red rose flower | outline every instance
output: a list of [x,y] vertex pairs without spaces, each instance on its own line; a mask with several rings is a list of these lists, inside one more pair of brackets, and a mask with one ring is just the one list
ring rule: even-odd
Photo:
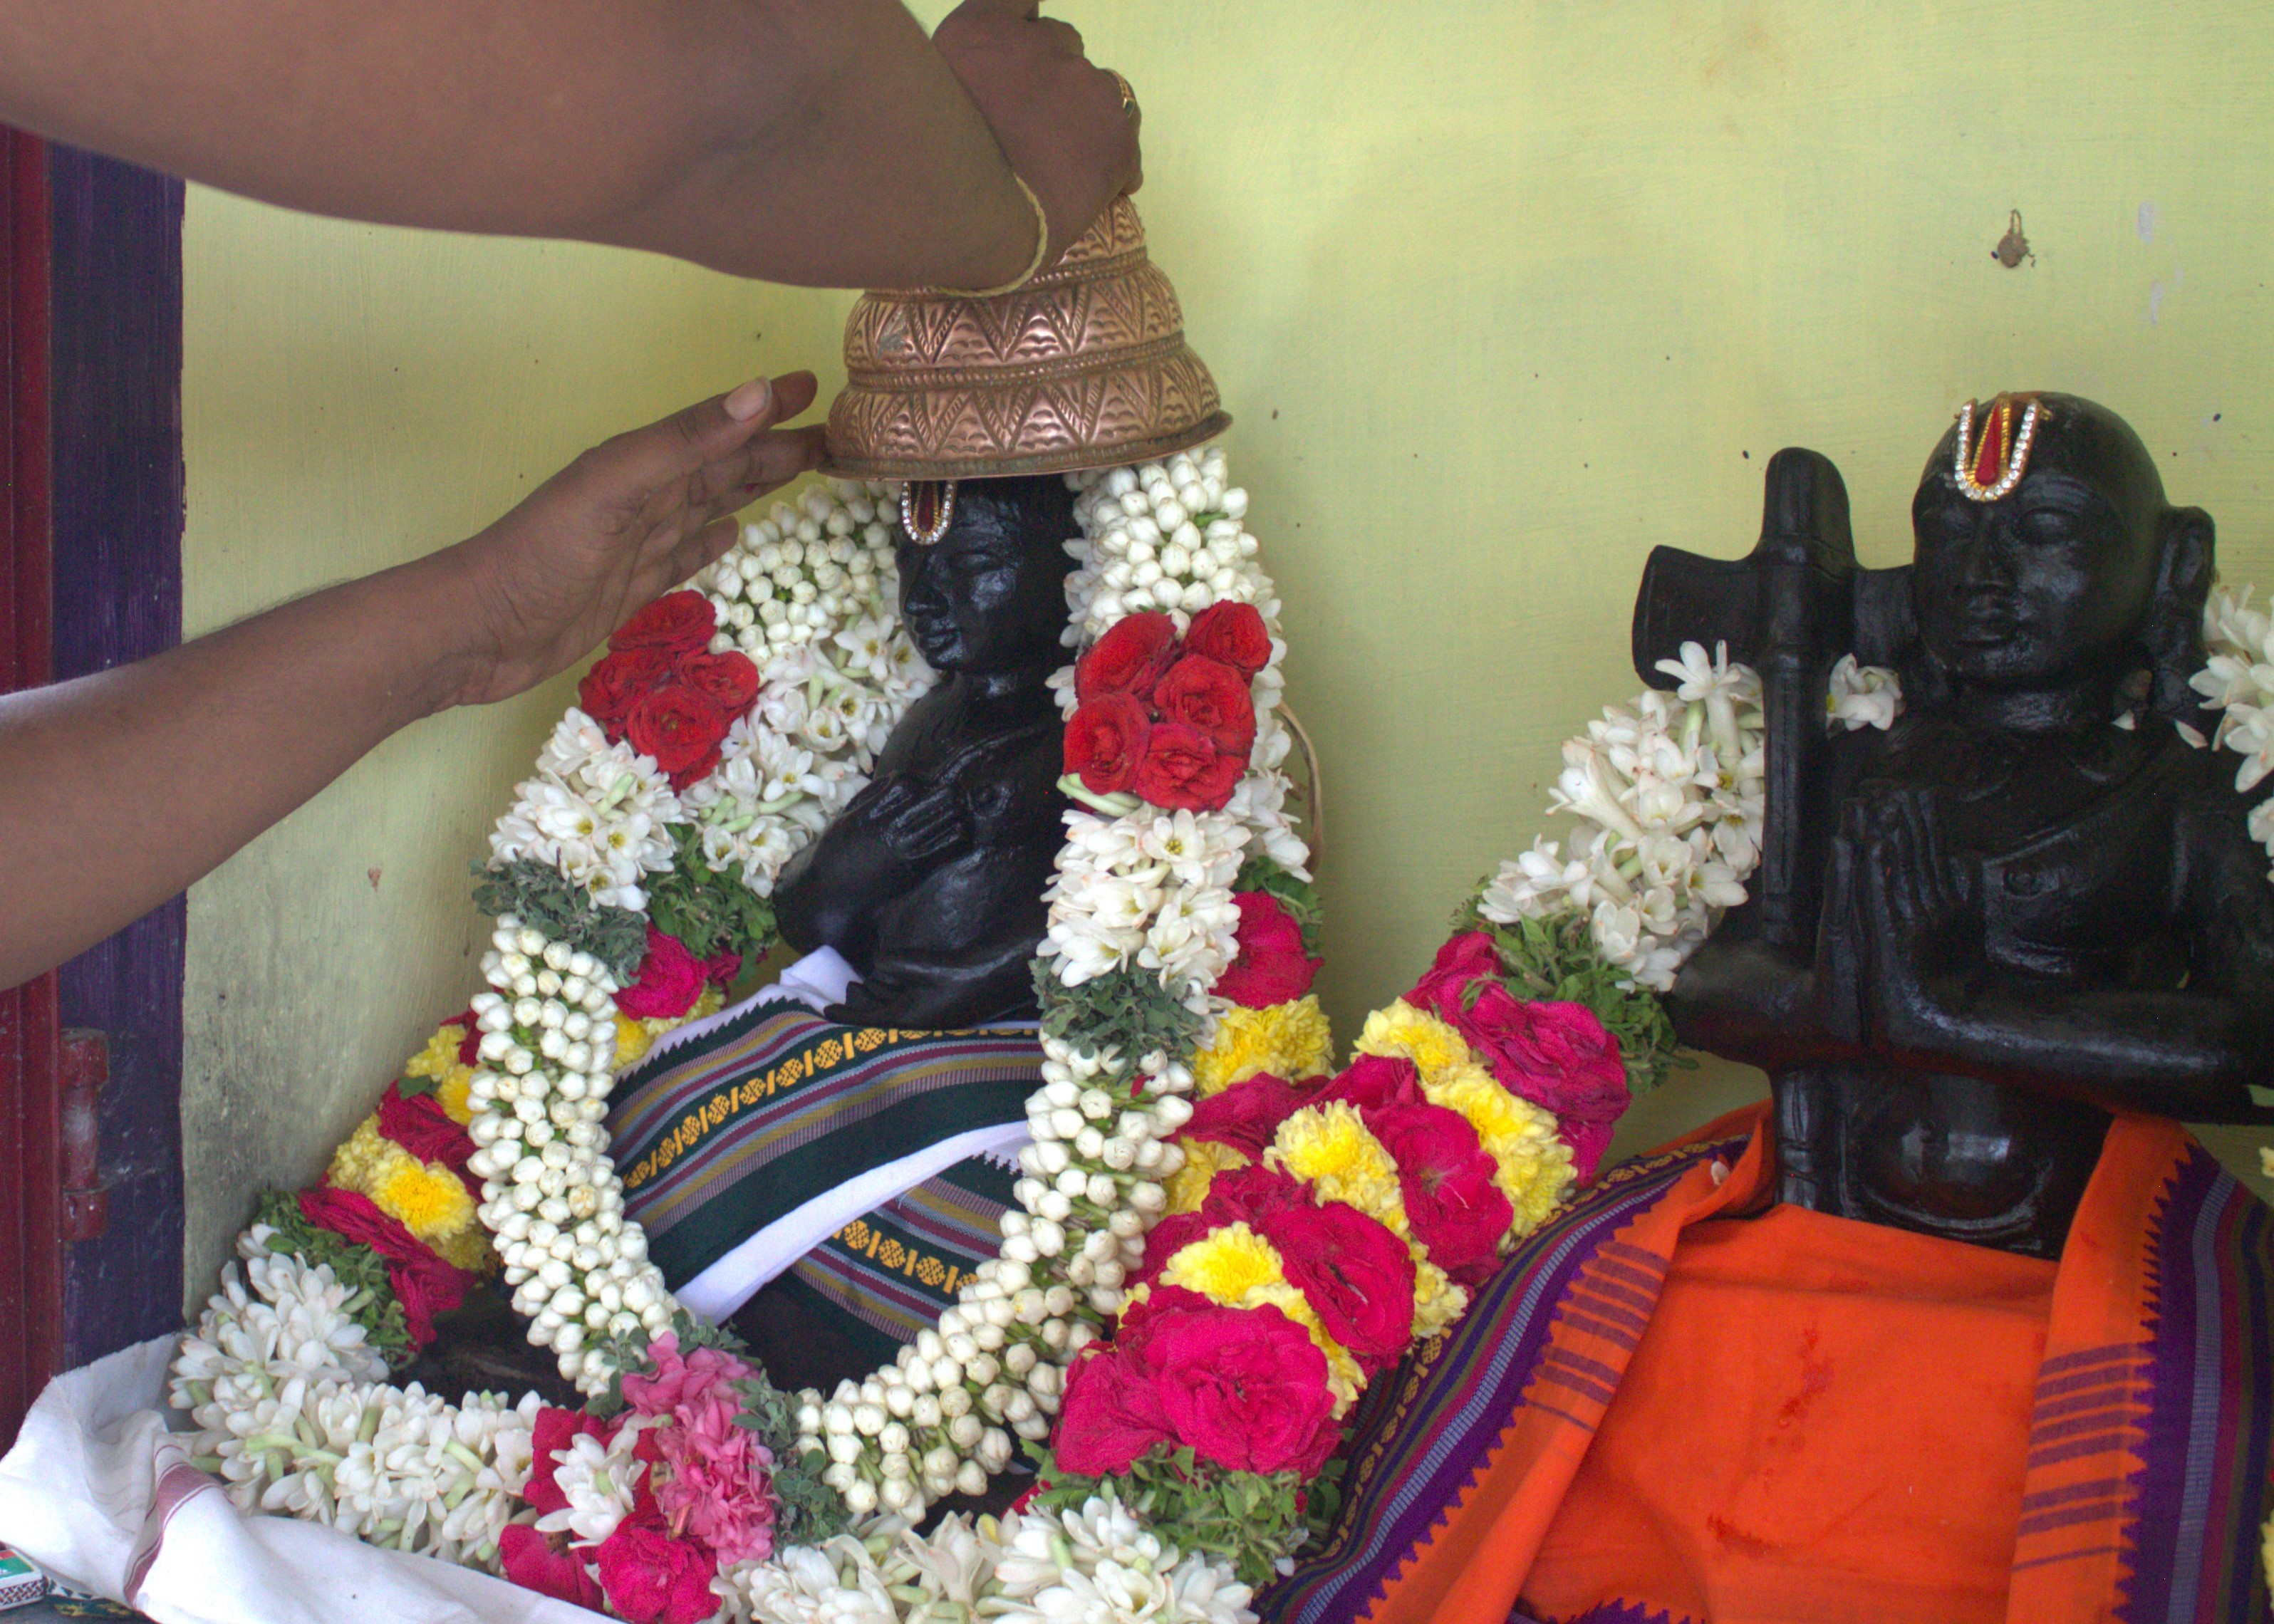
[[614,1434],[615,1425],[582,1411],[549,1407],[541,1408],[532,1427],[532,1453],[529,1478],[521,1496],[531,1508],[542,1514],[565,1509],[568,1502],[556,1480],[560,1454],[571,1447],[576,1436],[588,1434],[606,1443]]
[[390,1082],[381,1099],[377,1114],[380,1134],[421,1162],[440,1162],[456,1169],[463,1169],[475,1147],[466,1129],[450,1117],[432,1094],[403,1097],[397,1084]]
[[1345,1102],[1362,1113],[1394,1106],[1427,1103],[1414,1063],[1404,1057],[1362,1056],[1321,1090],[1315,1103]]
[[1200,1211],[1216,1225],[1223,1226],[1243,1221],[1258,1229],[1274,1214],[1291,1208],[1306,1208],[1314,1203],[1309,1187],[1278,1170],[1258,1165],[1216,1174]]
[[1261,613],[1251,605],[1223,600],[1194,615],[1182,643],[1186,650],[1218,660],[1250,680],[1269,662],[1272,640]]
[[719,1612],[719,1599],[710,1589],[717,1572],[717,1556],[691,1541],[674,1538],[662,1528],[624,1519],[599,1546],[596,1554],[600,1585],[616,1615],[635,1624],[701,1624]]
[[474,1012],[470,1009],[445,1024],[460,1026],[464,1034],[458,1049],[458,1060],[461,1064],[473,1066],[478,1061],[481,1034]]
[[1176,652],[1177,640],[1172,617],[1166,613],[1154,612],[1126,616],[1113,625],[1076,664],[1076,697],[1081,705],[1107,694],[1127,694],[1141,699],[1149,694],[1163,664]]
[[635,750],[653,758],[659,769],[668,776],[674,790],[683,789],[706,776],[719,760],[719,747],[732,724],[715,701],[699,689],[674,681],[651,691],[634,705],[626,721],[625,735]]
[[1133,785],[1135,793],[1148,804],[1167,809],[1216,810],[1225,806],[1245,770],[1246,756],[1220,755],[1205,734],[1187,723],[1164,722],[1153,726],[1146,740],[1143,756],[1137,765]]
[[612,741],[621,738],[623,721],[635,703],[671,673],[672,657],[667,649],[648,645],[610,653],[596,663],[578,684],[579,706],[603,726]]
[[1292,1469],[1308,1477],[1323,1465],[1339,1442],[1324,1356],[1304,1330],[1271,1305],[1252,1310],[1165,1311],[1148,1320],[1142,1357],[1175,1441],[1231,1470],[1269,1473]]
[[1364,1114],[1363,1121],[1398,1165],[1401,1194],[1414,1239],[1427,1249],[1431,1261],[1457,1281],[1472,1285],[1489,1274],[1498,1261],[1498,1243],[1514,1221],[1513,1206],[1493,1182],[1495,1164],[1466,1120],[1449,1109],[1426,1104],[1397,1106]]
[[1435,1013],[1453,1025],[1509,1092],[1556,1114],[1562,1138],[1573,1147],[1576,1175],[1583,1182],[1592,1177],[1609,1140],[1610,1132],[1630,1101],[1626,1075],[1616,1041],[1591,1011],[1577,1004],[1520,1000],[1500,981],[1498,954],[1485,932],[1457,936],[1442,947],[1431,969],[1408,996],[1408,1002]]
[[1087,789],[1096,794],[1108,794],[1133,787],[1139,763],[1147,750],[1151,725],[1143,705],[1126,694],[1107,693],[1080,706],[1066,725],[1064,747],[1065,770],[1078,776]]
[[1247,679],[1228,665],[1201,655],[1187,654],[1170,667],[1154,688],[1152,701],[1163,720],[1186,723],[1206,734],[1219,752],[1247,760],[1255,738],[1256,718]]
[[705,649],[716,629],[715,611],[708,598],[700,591],[683,590],[666,594],[642,608],[615,631],[608,642],[612,651],[648,648],[659,649],[671,659]]
[[499,1538],[499,1553],[505,1577],[517,1585],[599,1613],[604,1606],[601,1586],[591,1577],[583,1553],[556,1549],[552,1540],[529,1524],[516,1523],[504,1529]]
[[1233,898],[1241,914],[1236,935],[1239,953],[1213,989],[1219,996],[1246,1007],[1258,1008],[1290,1002],[1307,993],[1322,960],[1306,957],[1300,926],[1278,898],[1264,891],[1236,893]]
[[647,952],[634,983],[616,995],[617,1011],[631,1017],[674,1019],[685,1015],[700,997],[706,978],[705,963],[696,959],[682,943],[651,926],[647,926]]
[[1280,1253],[1288,1281],[1298,1288],[1329,1336],[1347,1349],[1368,1372],[1382,1368],[1400,1358],[1411,1339],[1416,1273],[1408,1246],[1383,1225],[1342,1201],[1315,1207],[1288,1208],[1266,1218],[1261,1232]]
[[739,650],[716,654],[705,652],[689,655],[678,662],[674,679],[709,695],[731,720],[740,717],[755,699],[760,684],[760,673],[753,662]]
[[1145,1237],[1141,1264],[1126,1277],[1126,1289],[1154,1283],[1181,1249],[1224,1225],[1224,1222],[1202,1210],[1166,1214]]
[[406,1227],[380,1209],[367,1196],[335,1186],[325,1185],[301,1192],[297,1199],[304,1216],[310,1222],[375,1251],[387,1261],[390,1287],[403,1307],[410,1340],[415,1351],[434,1340],[433,1314],[458,1307],[475,1276],[452,1266],[418,1240]]
[[1185,1287],[1154,1285],[1144,1302],[1129,1304],[1118,1320],[1116,1348],[1126,1356],[1141,1363],[1163,1316],[1179,1313],[1211,1312],[1216,1305],[1209,1298]]
[[1310,1094],[1277,1078],[1259,1073],[1201,1101],[1179,1132],[1185,1137],[1223,1144],[1238,1149],[1252,1160],[1260,1158],[1284,1121],[1311,1101]]
[[1070,1372],[1053,1444],[1055,1463],[1065,1470],[1087,1476],[1101,1476],[1124,1470],[1157,1443],[1168,1440],[1171,1430],[1154,1376],[1123,1350],[1109,1348],[1080,1357]]

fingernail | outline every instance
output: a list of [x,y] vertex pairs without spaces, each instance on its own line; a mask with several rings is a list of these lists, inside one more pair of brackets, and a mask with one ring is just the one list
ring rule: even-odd
[[742,386],[726,396],[724,406],[728,416],[737,421],[747,421],[759,415],[767,407],[772,393],[770,381],[761,377]]

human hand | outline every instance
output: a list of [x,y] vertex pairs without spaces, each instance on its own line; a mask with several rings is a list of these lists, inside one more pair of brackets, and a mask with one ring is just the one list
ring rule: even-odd
[[773,425],[808,409],[817,389],[812,374],[800,372],[750,383],[590,448],[478,536],[414,567],[436,572],[448,621],[464,629],[445,704],[492,703],[517,694],[569,667],[639,609],[723,554],[737,534],[732,515],[819,462],[823,429],[776,430]]
[[1034,191],[1050,224],[1050,241],[1043,263],[1052,263],[1118,197],[1138,189],[1142,182],[1137,109],[1125,106],[1121,86],[1114,75],[1087,62],[1080,34],[1065,23],[1039,17],[1039,0],[965,0],[936,29],[932,41],[987,121],[1013,169]]

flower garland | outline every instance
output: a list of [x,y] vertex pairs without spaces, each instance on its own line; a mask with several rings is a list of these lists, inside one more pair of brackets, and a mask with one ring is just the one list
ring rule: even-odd
[[[1369,1020],[1341,1071],[1315,997],[1317,902],[1288,804],[1276,603],[1220,453],[1079,477],[1064,707],[1069,813],[1036,973],[1045,1061],[1001,1251],[891,1365],[823,1394],[787,1395],[674,1302],[624,1207],[602,1125],[614,1076],[674,1026],[716,1009],[743,963],[776,940],[769,898],[780,868],[858,792],[889,730],[931,680],[898,627],[889,487],[832,486],[750,528],[730,554],[619,631],[498,825],[478,898],[498,920],[473,1007],[436,1032],[311,1192],[270,1198],[175,1366],[174,1396],[239,1506],[311,1518],[639,1620],[993,1617],[1246,1620],[1248,1594],[1331,1508],[1331,1457],[1365,1382],[1458,1317],[1472,1288],[1599,1163],[1628,1099],[1663,1071],[1672,1037],[1656,995],[1745,890],[1764,817],[1758,679],[1693,643],[1660,667],[1675,679],[1571,740],[1551,808],[1582,822],[1569,850],[1543,839],[1480,887],[1422,981]],[[491,1267],[589,1402],[576,1412],[472,1395],[456,1405],[385,1378]],[[2197,679],[2248,790],[2272,768],[2267,618],[2222,593],[2207,617],[2213,660]],[[936,1500],[984,1489],[1017,1440],[1050,1447],[1031,1510],[911,1531]],[[1826,726],[1888,727],[1902,705],[1895,677],[1849,658],[1834,670]]]

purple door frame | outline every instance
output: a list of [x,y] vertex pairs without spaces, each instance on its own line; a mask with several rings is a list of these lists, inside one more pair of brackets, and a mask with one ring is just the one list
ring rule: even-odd
[[[181,183],[0,128],[0,691],[76,676],[160,651],[179,641],[183,499],[179,395],[181,350]],[[11,1439],[23,1409],[53,1372],[178,1325],[182,1295],[183,1184],[179,1116],[184,903],[178,898],[54,973],[0,993],[0,1445]],[[72,1134],[65,1084],[102,1079],[89,1133]],[[107,1209],[108,1227],[83,1240],[65,1238]],[[102,1033],[100,1045],[70,1040],[72,1028]],[[108,1049],[108,1074],[86,1063]]]

